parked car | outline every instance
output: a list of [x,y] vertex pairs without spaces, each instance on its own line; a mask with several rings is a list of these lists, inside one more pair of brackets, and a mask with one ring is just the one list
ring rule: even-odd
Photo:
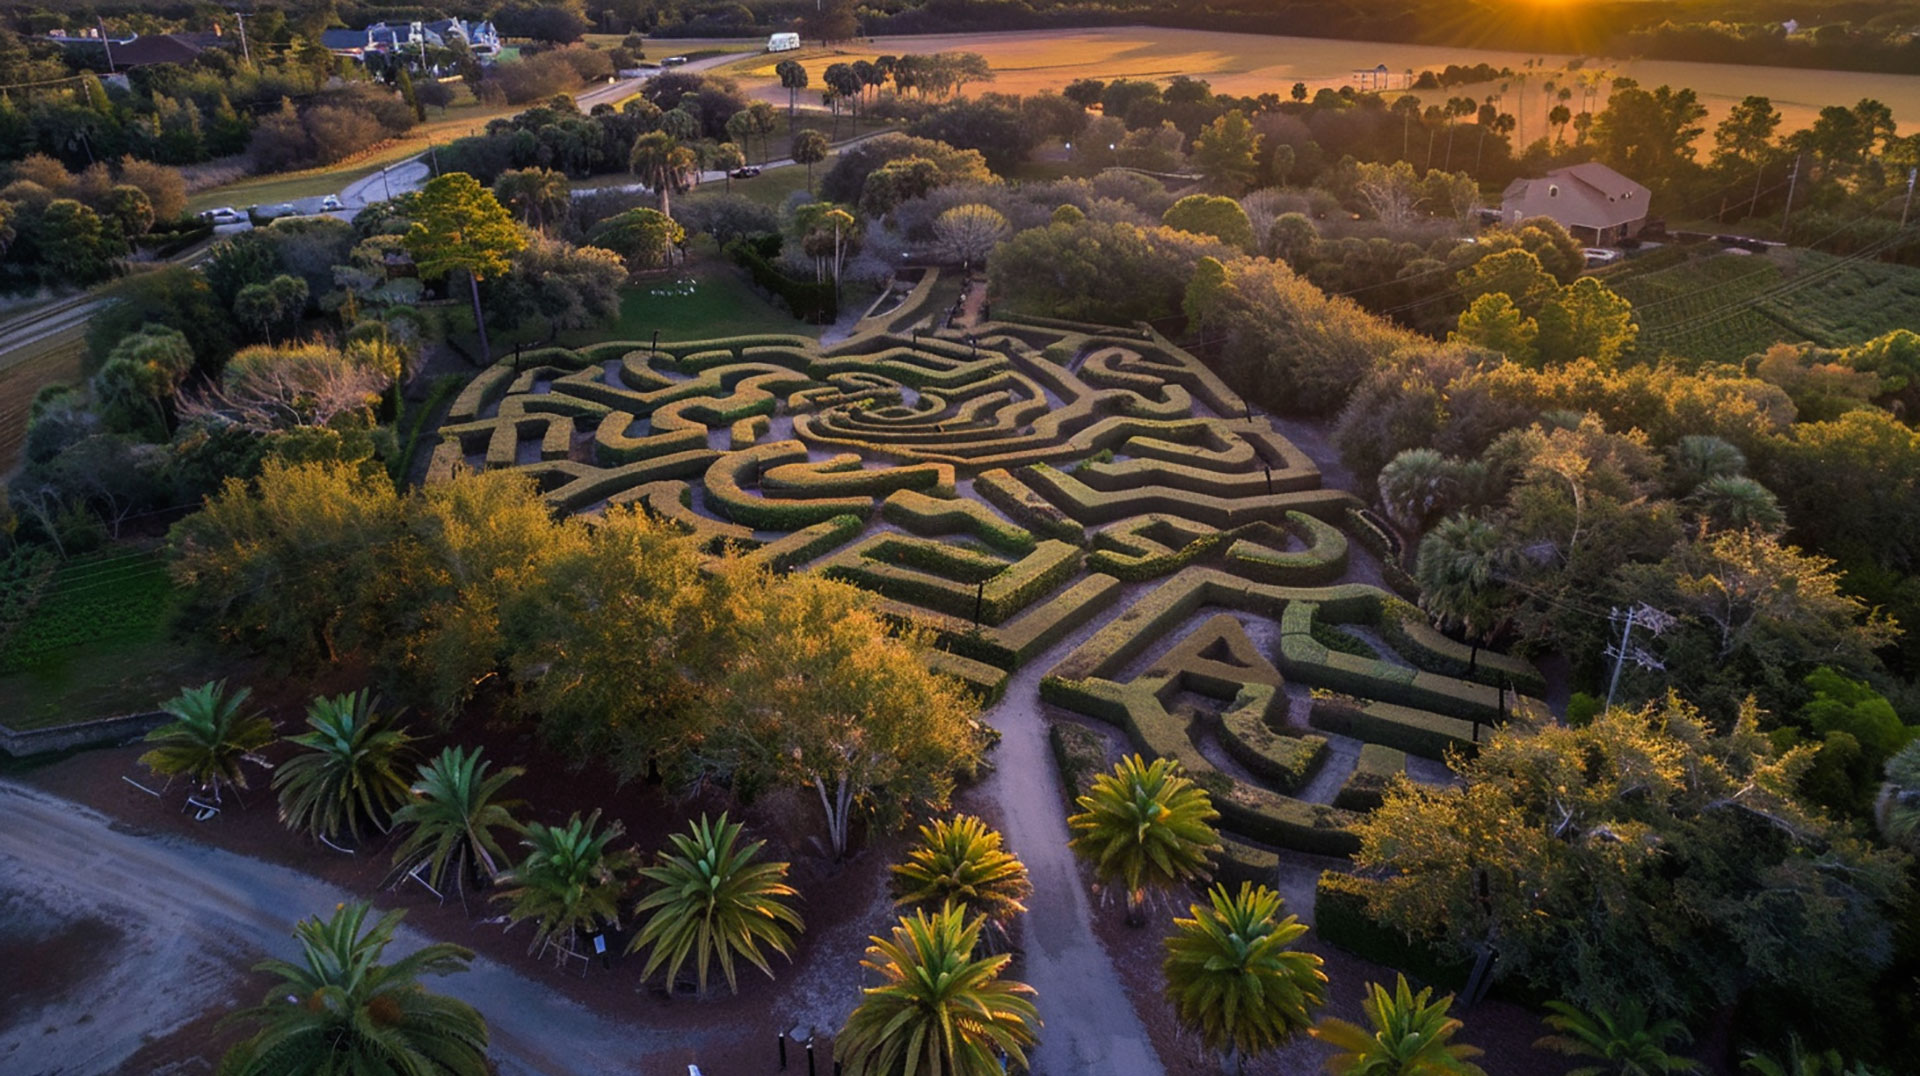
[[246,220],[245,216],[232,207],[220,207],[214,209],[206,210],[199,214],[201,219],[216,226],[238,223]]
[[335,211],[344,209],[343,204],[337,195],[329,194],[324,197],[322,201],[322,211]]
[[1595,268],[1615,264],[1623,259],[1625,255],[1621,251],[1603,248],[1583,248],[1586,267]]
[[731,174],[732,178],[739,179],[747,179],[756,177],[760,175],[762,170],[757,166],[745,166],[734,170]]
[[688,57],[684,56],[671,56],[661,60],[661,66],[665,67],[682,65],[689,62]]

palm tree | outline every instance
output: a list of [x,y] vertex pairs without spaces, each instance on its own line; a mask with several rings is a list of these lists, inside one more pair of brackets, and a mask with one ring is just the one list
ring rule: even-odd
[[552,225],[563,221],[570,207],[571,197],[566,175],[553,169],[531,167],[503,172],[494,182],[493,191],[498,201],[520,216],[523,225],[547,233]]
[[1646,1007],[1638,1001],[1626,1001],[1616,1011],[1596,1008],[1589,1014],[1564,1001],[1547,1002],[1551,1014],[1545,1022],[1558,1033],[1537,1039],[1535,1048],[1552,1050],[1569,1056],[1595,1059],[1603,1063],[1575,1069],[1567,1076],[1655,1076],[1672,1073],[1698,1072],[1699,1065],[1690,1059],[1667,1052],[1667,1046],[1690,1043],[1692,1037],[1683,1024],[1670,1018],[1650,1022]]
[[1458,512],[1442,521],[1422,539],[1417,551],[1414,574],[1421,590],[1420,606],[1443,623],[1457,625],[1473,639],[1487,640],[1497,633],[1509,614],[1508,594],[1502,578],[1512,557],[1499,530],[1485,519]]
[[389,912],[361,935],[369,905],[356,903],[339,907],[330,920],[304,919],[293,930],[303,950],[303,965],[268,959],[254,968],[279,980],[258,1006],[235,1013],[229,1020],[260,1024],[259,1031],[227,1053],[218,1070],[221,1076],[330,1076],[337,1072],[389,1076],[488,1076],[488,1033],[484,1020],[470,1005],[423,990],[419,978],[465,970],[473,952],[447,943],[430,944],[388,965],[377,963],[405,912]]
[[1148,889],[1168,889],[1209,872],[1209,857],[1222,849],[1211,824],[1218,816],[1206,792],[1180,773],[1172,760],[1161,758],[1148,765],[1137,753],[1122,760],[1112,772],[1096,778],[1087,794],[1076,799],[1081,811],[1069,817],[1070,847],[1092,865],[1100,880],[1124,885],[1129,923],[1139,924],[1138,911]]
[[1424,532],[1432,519],[1445,510],[1455,495],[1456,465],[1441,453],[1429,448],[1414,448],[1401,451],[1381,471],[1377,480],[1381,504],[1389,518],[1407,534],[1417,537]]
[[432,887],[441,888],[450,866],[462,894],[466,880],[478,867],[489,880],[499,874],[506,857],[494,833],[498,830],[521,830],[511,813],[520,803],[499,798],[504,786],[524,771],[518,767],[507,767],[490,776],[479,751],[450,746],[422,768],[410,791],[413,800],[393,814],[393,824],[414,827],[393,855],[397,871],[410,872],[424,862],[428,865],[426,880]]
[[218,803],[223,785],[242,790],[247,787],[242,761],[261,762],[253,753],[273,741],[272,723],[258,714],[242,712],[251,690],[243,687],[228,696],[224,680],[182,689],[180,694],[161,704],[160,710],[174,719],[152,731],[144,739],[156,746],[141,756],[139,762],[163,777],[185,776]]
[[967,921],[965,905],[946,905],[929,917],[923,909],[901,919],[888,941],[873,936],[863,966],[881,975],[883,983],[869,988],[835,1041],[836,1057],[845,1060],[847,1076],[892,1076],[899,1073],[937,1073],[943,1076],[1002,1076],[1001,1058],[1019,1071],[1029,1068],[1025,1052],[1036,1040],[1040,1022],[1029,985],[1000,978],[1010,955],[973,957],[986,916]]
[[1236,1070],[1241,1056],[1263,1054],[1309,1028],[1314,1010],[1326,1004],[1326,979],[1318,956],[1291,947],[1308,929],[1294,915],[1279,918],[1283,902],[1273,889],[1243,882],[1236,894],[1217,884],[1208,892],[1209,904],[1190,904],[1191,919],[1175,919],[1173,933],[1164,940],[1166,955],[1163,964],[1167,995],[1183,1025],[1197,1033],[1208,1048],[1225,1055]]
[[635,906],[635,916],[652,913],[629,944],[628,951],[652,947],[642,978],[664,966],[670,992],[689,956],[694,957],[699,993],[706,994],[709,965],[717,958],[731,991],[738,993],[734,959],[738,954],[772,978],[762,945],[790,959],[793,935],[805,928],[800,915],[786,902],[799,894],[784,881],[789,864],[755,861],[765,841],[736,847],[742,828],[722,814],[717,823],[710,823],[704,814],[688,833],[670,836],[676,852],[659,852],[655,865],[641,870],[639,875],[658,886]]
[[1778,534],[1785,527],[1785,517],[1774,494],[1760,483],[1750,477],[1735,475],[1721,475],[1706,479],[1690,497],[1706,525],[1715,530],[1757,530],[1771,534]]
[[671,218],[670,199],[672,191],[680,186],[694,166],[695,158],[693,152],[664,131],[653,131],[642,135],[635,141],[630,157],[631,170],[645,184],[658,192],[661,213]]
[[602,924],[619,925],[619,903],[629,884],[635,859],[631,850],[609,851],[606,846],[625,831],[617,820],[602,830],[598,828],[599,809],[583,819],[576,811],[563,827],[532,823],[525,828],[523,843],[529,851],[523,861],[496,879],[504,888],[494,899],[509,902],[509,928],[524,919],[534,919],[536,927],[528,952],[556,943],[571,951],[579,935],[597,930]]
[[974,816],[960,815],[920,827],[920,843],[908,851],[907,862],[892,866],[897,905],[937,906],[951,901],[979,908],[988,920],[991,935],[1004,941],[1009,921],[1026,911],[1023,900],[1033,892],[1026,868],[1018,858],[1002,849],[1002,835]]
[[1738,447],[1720,437],[1711,435],[1688,435],[1679,439],[1670,451],[1672,458],[1672,487],[1674,494],[1683,496],[1712,478],[1740,476],[1746,472],[1747,460]]
[[1889,759],[1885,768],[1885,779],[1875,803],[1875,818],[1882,834],[1889,842],[1920,856],[1920,740],[1909,744]]
[[358,843],[363,821],[385,828],[394,811],[408,799],[408,784],[397,767],[411,755],[411,737],[389,725],[388,715],[377,712],[368,690],[313,700],[307,711],[307,722],[313,731],[288,739],[308,749],[281,765],[272,782],[279,792],[281,822],[324,839],[346,831]]
[[1393,994],[1377,983],[1370,984],[1362,1009],[1372,1030],[1333,1017],[1322,1018],[1311,1030],[1312,1036],[1341,1051],[1326,1061],[1332,1076],[1486,1076],[1481,1068],[1465,1060],[1482,1052],[1475,1047],[1447,1042],[1462,1026],[1461,1021],[1447,1015],[1454,995],[1430,1003],[1431,987],[1412,994],[1404,975],[1398,975]]

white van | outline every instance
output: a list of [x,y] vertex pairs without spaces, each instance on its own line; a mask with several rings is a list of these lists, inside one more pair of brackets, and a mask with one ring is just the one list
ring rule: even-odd
[[793,32],[771,34],[767,47],[767,52],[777,52],[797,50],[801,47],[800,34]]

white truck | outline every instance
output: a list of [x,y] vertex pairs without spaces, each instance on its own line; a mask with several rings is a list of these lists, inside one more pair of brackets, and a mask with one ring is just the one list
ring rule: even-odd
[[767,52],[780,52],[798,50],[801,46],[800,34],[794,32],[787,32],[783,33],[775,33],[770,36],[767,47]]

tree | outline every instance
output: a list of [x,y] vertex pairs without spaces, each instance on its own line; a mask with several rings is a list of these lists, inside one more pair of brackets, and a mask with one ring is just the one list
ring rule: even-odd
[[717,960],[731,990],[738,993],[734,962],[737,955],[773,977],[763,947],[790,958],[793,936],[804,928],[800,915],[788,903],[798,892],[785,883],[787,863],[757,862],[764,840],[737,846],[743,827],[723,814],[712,824],[704,814],[688,833],[669,835],[675,850],[658,852],[655,865],[641,870],[639,875],[656,887],[636,905],[635,916],[649,915],[627,947],[629,952],[650,948],[643,979],[663,968],[670,993],[689,957],[694,960],[699,994],[705,995],[710,964]]
[[405,240],[423,278],[436,279],[458,269],[468,275],[483,363],[492,362],[479,291],[480,280],[507,272],[511,256],[527,246],[527,237],[496,198],[467,173],[452,173],[430,180],[414,199],[413,222]]
[[1414,995],[1403,974],[1399,974],[1391,994],[1379,983],[1370,983],[1361,1008],[1371,1028],[1364,1028],[1338,1018],[1324,1017],[1311,1029],[1312,1036],[1340,1051],[1325,1062],[1331,1076],[1486,1076],[1481,1068],[1465,1059],[1481,1054],[1479,1048],[1447,1041],[1462,1027],[1461,1021],[1448,1015],[1453,994],[1431,1003],[1432,987],[1425,987]]
[[1190,195],[1176,202],[1163,213],[1162,223],[1169,228],[1213,237],[1241,251],[1251,250],[1254,240],[1252,228],[1245,212],[1234,199],[1220,196]]
[[1460,314],[1455,329],[1448,334],[1448,341],[1493,351],[1520,365],[1534,366],[1536,356],[1535,342],[1541,332],[1537,319],[1525,315],[1506,293],[1498,291],[1480,295]]
[[182,403],[181,413],[189,419],[231,422],[260,434],[294,429],[325,429],[339,420],[363,419],[368,426],[383,393],[394,382],[398,363],[370,361],[379,356],[361,347],[353,355],[316,340],[277,347],[260,345],[240,350],[229,361],[217,388]]
[[920,841],[908,851],[907,862],[891,866],[896,906],[936,907],[950,902],[980,909],[993,932],[991,938],[1005,941],[1011,920],[1026,911],[1023,901],[1033,890],[1025,867],[1017,857],[1002,849],[1002,836],[975,816],[958,815],[919,827]]
[[781,86],[789,90],[789,125],[791,130],[797,122],[797,96],[800,90],[807,88],[809,81],[809,76],[805,66],[796,61],[790,59],[779,62],[775,67]]
[[834,101],[837,131],[838,102],[842,100],[849,102],[853,134],[858,134],[858,103],[864,85],[860,76],[851,63],[833,63],[823,71],[823,80]]
[[1295,82],[1290,90],[1290,96],[1293,101],[1298,102],[1305,102],[1308,97],[1308,90],[1304,82]]
[[1256,175],[1258,155],[1263,136],[1255,132],[1245,113],[1238,109],[1232,109],[1216,118],[1202,131],[1192,146],[1194,163],[1215,189],[1236,196],[1245,191]]
[[390,716],[378,710],[368,690],[312,700],[306,720],[312,731],[288,739],[305,750],[284,762],[275,773],[272,785],[279,792],[281,823],[323,839],[346,833],[358,844],[364,822],[387,830],[392,813],[408,800],[409,787],[399,768],[411,754],[412,737],[391,726]]
[[1627,80],[1619,80],[1608,99],[1606,108],[1594,119],[1591,134],[1603,162],[1626,174],[1636,176],[1658,191],[1684,178],[1694,167],[1695,144],[1705,129],[1698,125],[1708,112],[1691,89],[1676,90],[1664,85],[1650,92]]
[[564,173],[545,168],[534,167],[502,172],[492,186],[494,197],[511,212],[517,214],[525,227],[544,233],[565,220],[571,207],[571,193]]
[[1786,519],[1774,494],[1752,478],[1738,475],[1714,476],[1699,485],[1688,499],[1704,526],[1714,530],[1741,530],[1756,529],[1777,535],[1785,526]]
[[624,834],[624,826],[616,820],[603,829],[598,824],[600,813],[597,809],[584,819],[576,811],[563,826],[529,823],[523,830],[524,859],[496,879],[501,891],[492,899],[508,902],[509,927],[529,918],[536,924],[528,952],[554,945],[566,952],[576,952],[579,936],[599,930],[602,924],[618,927],[620,901],[631,881],[635,858],[631,850],[608,850],[608,845]]
[[1535,342],[1536,360],[1545,365],[1558,365],[1587,357],[1603,368],[1612,368],[1635,341],[1638,332],[1630,302],[1594,277],[1582,277],[1541,304],[1537,317],[1538,332]]
[[91,388],[96,407],[107,427],[127,432],[151,432],[158,440],[170,433],[170,405],[193,366],[194,356],[189,340],[175,328],[151,322],[115,344],[106,361],[92,379]]
[[113,274],[115,259],[125,251],[116,229],[109,229],[95,210],[73,199],[61,198],[50,202],[34,217],[28,217],[28,228],[43,265],[42,276],[47,281],[82,285],[95,283]]
[[464,893],[465,882],[479,871],[486,880],[497,876],[506,858],[495,831],[518,831],[521,827],[511,813],[521,803],[500,798],[505,785],[524,772],[520,767],[506,767],[491,776],[478,748],[469,751],[454,745],[421,767],[409,792],[411,799],[393,814],[394,827],[412,826],[392,857],[397,872],[408,873],[425,865],[425,880],[437,889],[443,887],[450,870],[456,885]]
[[375,475],[354,464],[331,462],[294,464],[270,457],[252,482],[232,478],[196,513],[177,523],[169,538],[173,578],[183,597],[183,616],[217,638],[271,651],[296,661],[338,658],[341,636],[356,637],[363,606],[360,593],[386,577],[403,524],[399,497],[383,471]]
[[1174,919],[1173,932],[1164,940],[1166,993],[1183,1025],[1198,1034],[1207,1048],[1227,1056],[1235,1069],[1240,1058],[1268,1052],[1309,1029],[1315,1010],[1327,1003],[1326,976],[1321,970],[1322,958],[1292,947],[1308,930],[1293,914],[1280,919],[1282,900],[1274,890],[1243,881],[1237,893],[1218,883],[1208,891],[1208,904],[1190,904],[1188,919]]
[[803,16],[799,21],[800,32],[805,36],[816,39],[826,46],[853,38],[858,32],[858,23],[851,0],[829,0],[824,7],[817,7],[814,14]]
[[837,859],[847,851],[856,814],[871,813],[885,826],[916,808],[945,810],[957,776],[975,768],[983,750],[975,706],[955,680],[928,671],[922,661],[932,642],[923,635],[898,633],[878,615],[867,592],[811,574],[796,574],[761,585],[759,598],[741,610],[738,650],[718,695],[725,700],[720,724],[732,742],[730,750],[746,773],[815,789],[824,810],[829,848]]
[[630,274],[670,265],[675,251],[685,242],[686,229],[656,209],[638,206],[605,219],[595,226],[588,239],[591,244],[611,251],[620,256]]
[[[1401,160],[1389,164],[1365,162],[1356,165],[1354,190],[1375,217],[1391,228],[1403,228],[1413,220],[1415,208],[1424,200],[1421,179],[1416,175],[1411,163]],[[1429,178],[1445,176],[1441,171],[1429,172]]]
[[1078,812],[1068,818],[1073,851],[1091,865],[1099,881],[1123,887],[1129,921],[1137,923],[1139,910],[1149,892],[1167,890],[1208,873],[1210,857],[1221,849],[1212,822],[1219,817],[1206,791],[1181,774],[1176,762],[1162,757],[1147,764],[1138,754],[1125,757],[1112,771],[1096,778],[1087,794],[1077,797]]
[[670,199],[675,190],[684,189],[687,178],[695,166],[693,152],[664,131],[651,131],[635,140],[630,158],[630,166],[633,173],[658,194],[662,214],[672,218]]
[[[851,213],[832,203],[811,203],[797,207],[794,214],[794,224],[801,237],[803,248],[815,258],[817,279],[831,278],[837,287],[841,280],[844,267],[854,242],[856,221]],[[884,176],[883,172],[874,175]]]
[[559,332],[585,329],[610,322],[620,314],[620,288],[627,282],[628,269],[618,254],[593,245],[579,247],[560,239],[537,235],[513,258],[513,272],[495,281],[489,290],[490,305],[522,332],[545,330],[545,339],[552,340]]
[[126,184],[117,184],[109,190],[103,205],[107,215],[117,227],[121,235],[128,240],[144,235],[152,229],[156,219],[156,215],[152,202],[146,193],[138,187]]
[[[733,171],[745,165],[745,157],[739,145],[733,142],[717,144],[710,153],[707,163],[713,169],[721,171],[726,174],[726,191],[731,194],[731,183]],[[743,117],[746,113],[739,113],[736,118]]]
[[1064,97],[1080,105],[1085,111],[1101,101],[1107,84],[1102,80],[1091,78],[1080,78],[1072,81],[1065,86],[1061,92]]
[[1772,138],[1783,117],[1766,96],[1748,95],[1732,107],[1728,114],[1715,129],[1716,157],[1727,166],[1737,163],[1753,169],[1755,178],[1748,211],[1749,217],[1755,212],[1764,174],[1764,165],[1772,145]]
[[1670,1046],[1692,1041],[1684,1024],[1674,1019],[1650,1020],[1646,1007],[1632,999],[1623,1001],[1617,1009],[1597,1008],[1589,1014],[1566,1002],[1552,1000],[1546,1004],[1551,1013],[1544,1021],[1557,1033],[1537,1040],[1536,1048],[1551,1050],[1572,1057],[1593,1059],[1603,1063],[1578,1068],[1569,1076],[1660,1076],[1671,1073],[1695,1073],[1701,1067],[1691,1059],[1667,1052]]
[[884,1076],[904,1072],[934,1072],[955,1076],[1001,1076],[1003,1057],[1017,1072],[1029,1069],[1026,1050],[1036,1042],[1040,1024],[1030,986],[1000,977],[1011,957],[1007,954],[975,957],[985,915],[967,921],[965,905],[947,905],[930,917],[922,910],[901,919],[888,940],[873,936],[862,965],[883,977],[880,985],[864,989],[862,1000],[835,1039],[836,1058],[845,1059],[848,1076]]
[[985,263],[992,250],[1012,232],[1007,220],[1000,212],[989,206],[975,203],[953,207],[943,212],[934,222],[934,245],[940,256],[951,262],[956,261],[968,266]]
[[807,129],[794,136],[791,148],[792,159],[797,163],[803,164],[807,169],[807,188],[810,193],[813,189],[813,166],[826,159],[830,146],[825,134],[813,129]]
[[1504,294],[1520,312],[1531,319],[1545,303],[1560,295],[1560,284],[1554,276],[1546,271],[1539,257],[1530,250],[1515,246],[1503,249],[1481,258],[1459,274],[1458,281],[1462,292],[1469,302],[1493,294]]
[[1377,480],[1381,503],[1390,519],[1410,535],[1423,535],[1435,517],[1443,513],[1458,496],[1459,467],[1454,462],[1433,449],[1410,449],[1401,452],[1382,469]]
[[1793,788],[1807,752],[1775,753],[1748,705],[1724,734],[1677,697],[1642,710],[1609,709],[1584,727],[1505,728],[1482,742],[1478,756],[1454,763],[1464,783],[1454,790],[1399,786],[1356,827],[1362,844],[1355,863],[1370,876],[1369,913],[1379,921],[1469,959],[1489,947],[1499,950],[1492,974],[1562,991],[1572,1004],[1613,1008],[1637,999],[1656,1017],[1682,1017],[1725,1005],[1755,986],[1790,986],[1800,998],[1849,998],[1886,958],[1890,928],[1883,903],[1902,887],[1896,855],[1867,847],[1798,799]]
[[339,907],[329,920],[303,919],[293,930],[304,954],[301,965],[273,959],[256,965],[254,971],[273,975],[277,981],[257,1006],[237,1012],[228,1020],[258,1025],[260,1030],[227,1053],[219,1068],[220,1076],[323,1076],[344,1072],[417,1076],[486,1076],[492,1070],[487,1060],[488,1032],[482,1016],[466,1003],[425,991],[418,979],[466,970],[472,951],[446,943],[429,944],[389,964],[378,963],[405,913],[390,911],[362,933],[370,905],[355,903]]
[[279,274],[267,282],[249,284],[241,288],[234,300],[234,313],[238,319],[258,329],[271,345],[274,326],[289,326],[305,308],[308,297],[308,287],[304,279],[287,274]]
[[264,717],[244,710],[251,689],[241,688],[228,695],[224,679],[185,689],[159,707],[173,719],[148,733],[144,741],[156,745],[138,760],[156,774],[167,777],[184,776],[219,803],[223,786],[244,791],[247,786],[242,761],[261,762],[255,753],[273,740],[272,724]]

